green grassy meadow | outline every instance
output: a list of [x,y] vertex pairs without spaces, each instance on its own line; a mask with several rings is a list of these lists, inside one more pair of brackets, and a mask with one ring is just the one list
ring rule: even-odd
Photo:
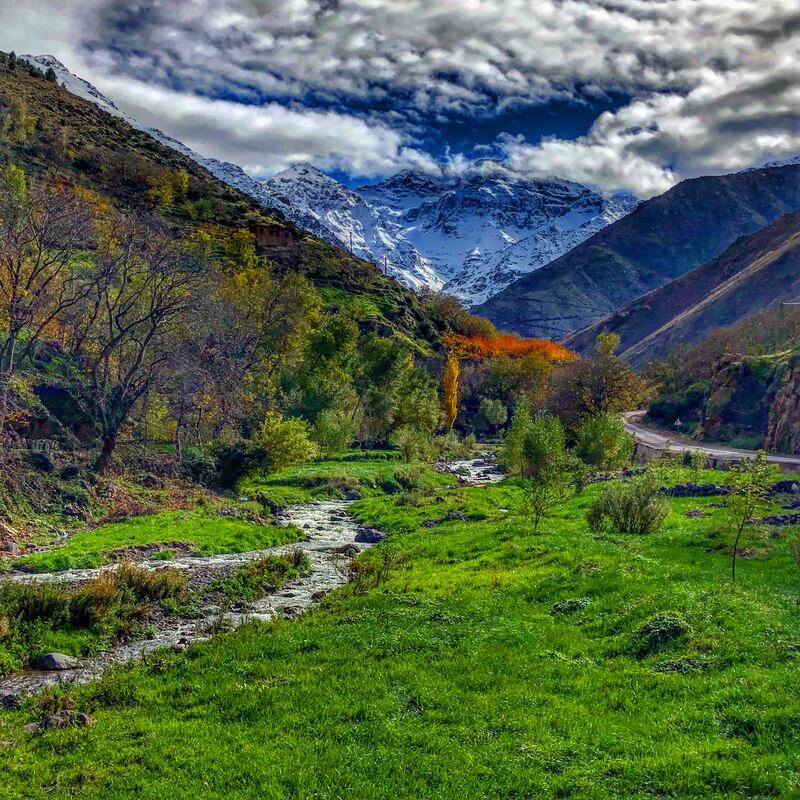
[[165,545],[165,556],[169,555],[168,544],[176,542],[187,544],[193,552],[203,555],[264,549],[283,543],[297,540],[300,533],[293,529],[255,523],[244,519],[220,516],[215,508],[169,511],[133,517],[81,531],[73,535],[60,546],[17,559],[13,565],[36,572],[51,572],[69,569],[96,567],[109,562],[114,550],[141,545]]
[[[150,656],[146,663],[109,671],[98,683],[69,692],[77,708],[85,708],[97,721],[91,727],[28,734],[22,726],[37,715],[34,701],[0,715],[0,798],[791,798],[800,796],[800,572],[789,551],[795,528],[776,528],[765,538],[746,542],[736,585],[730,584],[727,544],[720,537],[720,498],[675,499],[663,532],[643,537],[590,533],[582,515],[600,488],[592,485],[558,507],[534,537],[513,481],[486,488],[446,488],[448,476],[428,476],[425,487],[391,495],[369,491],[352,509],[363,520],[393,534],[385,542],[358,557],[352,582],[301,619],[251,625],[181,652]],[[643,649],[641,630],[654,616],[673,613],[686,623],[683,636]],[[302,483],[307,469],[337,474],[365,463],[318,464],[280,478],[288,488]],[[376,476],[386,462],[370,462]]]

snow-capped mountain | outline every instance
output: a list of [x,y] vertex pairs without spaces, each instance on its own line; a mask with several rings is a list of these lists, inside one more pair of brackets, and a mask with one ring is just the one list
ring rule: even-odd
[[369,201],[359,192],[353,191],[309,164],[298,164],[262,183],[261,199],[266,205],[276,208],[297,225],[352,252],[359,257],[372,261],[409,286],[419,289],[427,287],[439,291],[443,286],[444,280],[432,266],[430,262],[406,237],[399,222]]
[[414,288],[445,289],[473,305],[484,301],[518,278],[552,261],[608,224],[627,214],[637,202],[628,195],[607,199],[584,186],[559,179],[530,179],[493,160],[481,160],[459,175],[435,175],[409,170],[353,191],[309,164],[299,164],[259,183],[235,164],[205,157],[157,129],[140,124],[88,82],[70,72],[58,59],[50,55],[21,57],[43,70],[52,68],[60,85],[199,163],[220,180],[244,192],[271,208],[276,208],[298,226],[379,265],[403,283]]
[[498,162],[485,160],[458,176],[434,175],[407,170],[377,183],[350,190],[306,163],[286,170],[263,184],[265,203],[276,206],[297,224],[345,247],[352,247],[355,254],[388,266],[389,271],[405,283],[446,289],[471,304],[482,302],[522,275],[550,262],[606,225],[627,214],[637,202],[627,195],[609,200],[583,186],[558,179],[529,179]]

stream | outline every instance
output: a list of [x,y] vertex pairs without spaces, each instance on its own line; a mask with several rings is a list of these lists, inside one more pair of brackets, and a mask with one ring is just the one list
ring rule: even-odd
[[[296,616],[317,603],[330,591],[345,584],[348,579],[348,564],[352,557],[371,544],[354,542],[360,526],[347,512],[351,501],[328,500],[287,507],[276,516],[277,524],[298,527],[307,537],[303,540],[263,550],[207,556],[180,556],[169,561],[157,560],[138,561],[137,566],[154,570],[168,568],[189,571],[191,588],[199,588],[217,578],[229,575],[239,566],[272,555],[278,555],[300,548],[308,555],[311,567],[299,577],[274,593],[240,607],[225,609],[210,602],[202,605],[199,614],[191,619],[183,619],[156,613],[153,620],[156,630],[152,638],[122,642],[99,654],[82,658],[75,669],[47,671],[29,670],[0,679],[0,696],[14,696],[36,692],[49,685],[64,683],[85,683],[98,677],[110,666],[138,659],[159,648],[168,647],[180,650],[193,642],[206,640],[212,635],[208,629],[234,628],[253,620],[268,621],[281,616],[288,618]],[[437,464],[437,469],[455,474],[463,484],[484,485],[501,480],[503,476],[491,460],[475,459]],[[29,582],[57,582],[74,586],[92,579],[103,572],[117,568],[116,563],[93,569],[69,570],[43,574],[13,573],[2,578],[6,581]]]

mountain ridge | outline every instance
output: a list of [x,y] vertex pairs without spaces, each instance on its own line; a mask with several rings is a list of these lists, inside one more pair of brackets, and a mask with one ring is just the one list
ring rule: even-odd
[[714,329],[734,325],[777,303],[795,299],[800,293],[800,211],[784,216],[753,234],[741,237],[719,256],[640,298],[616,313],[566,338],[564,344],[582,354],[591,352],[597,335],[602,332],[616,333],[621,338],[620,355],[637,367],[679,345],[694,345],[707,338]]
[[521,276],[543,266],[630,211],[638,201],[627,194],[606,198],[587,187],[557,178],[529,179],[493,159],[478,160],[461,175],[432,175],[407,169],[372,184],[352,190],[308,164],[298,164],[264,181],[255,180],[235,164],[202,156],[180,141],[127,115],[90,83],[72,73],[54,55],[20,57],[42,69],[52,68],[60,85],[199,163],[218,179],[256,199],[261,205],[278,210],[291,222],[377,266],[411,288],[454,293],[471,306],[485,300]]
[[740,236],[752,234],[785,214],[800,210],[800,165],[790,165],[684,180],[664,194],[641,203],[630,214],[603,229],[550,264],[518,280],[474,310],[500,327],[528,335],[560,339],[620,310],[633,301],[719,255]]

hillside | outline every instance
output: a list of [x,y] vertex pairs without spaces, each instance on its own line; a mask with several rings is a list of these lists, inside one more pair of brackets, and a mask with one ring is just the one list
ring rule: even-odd
[[[185,235],[206,225],[232,232],[245,230],[257,221],[287,229],[293,245],[266,247],[262,251],[278,271],[299,271],[326,293],[326,301],[333,307],[352,304],[353,298],[364,294],[369,312],[365,321],[380,331],[394,330],[426,349],[429,341],[435,342],[444,325],[433,319],[417,296],[371,265],[287,222],[278,210],[269,209],[250,196],[222,182],[192,158],[131,125],[124,119],[31,72],[20,63],[13,72],[0,63],[0,115],[7,117],[22,113],[31,132],[20,140],[4,142],[6,160],[21,164],[30,175],[41,175],[56,169],[65,179],[98,193],[119,209],[158,214],[176,234]],[[182,170],[190,177],[187,197],[182,204],[148,200],[148,192]]]
[[800,210],[800,166],[789,165],[722,176],[706,177],[683,181],[666,193],[639,205],[632,213],[604,229],[547,266],[520,279],[474,310],[500,327],[529,335],[562,337],[616,311],[632,301],[719,255],[739,237],[752,234],[784,214]]
[[776,303],[795,299],[800,293],[800,213],[784,216],[757,233],[739,239],[721,255],[642,297],[610,316],[566,338],[565,344],[582,355],[591,352],[597,335],[602,332],[615,332],[621,339],[620,355],[633,364],[640,367],[649,360],[660,357],[678,345],[693,345],[707,337],[715,328],[733,325]]

